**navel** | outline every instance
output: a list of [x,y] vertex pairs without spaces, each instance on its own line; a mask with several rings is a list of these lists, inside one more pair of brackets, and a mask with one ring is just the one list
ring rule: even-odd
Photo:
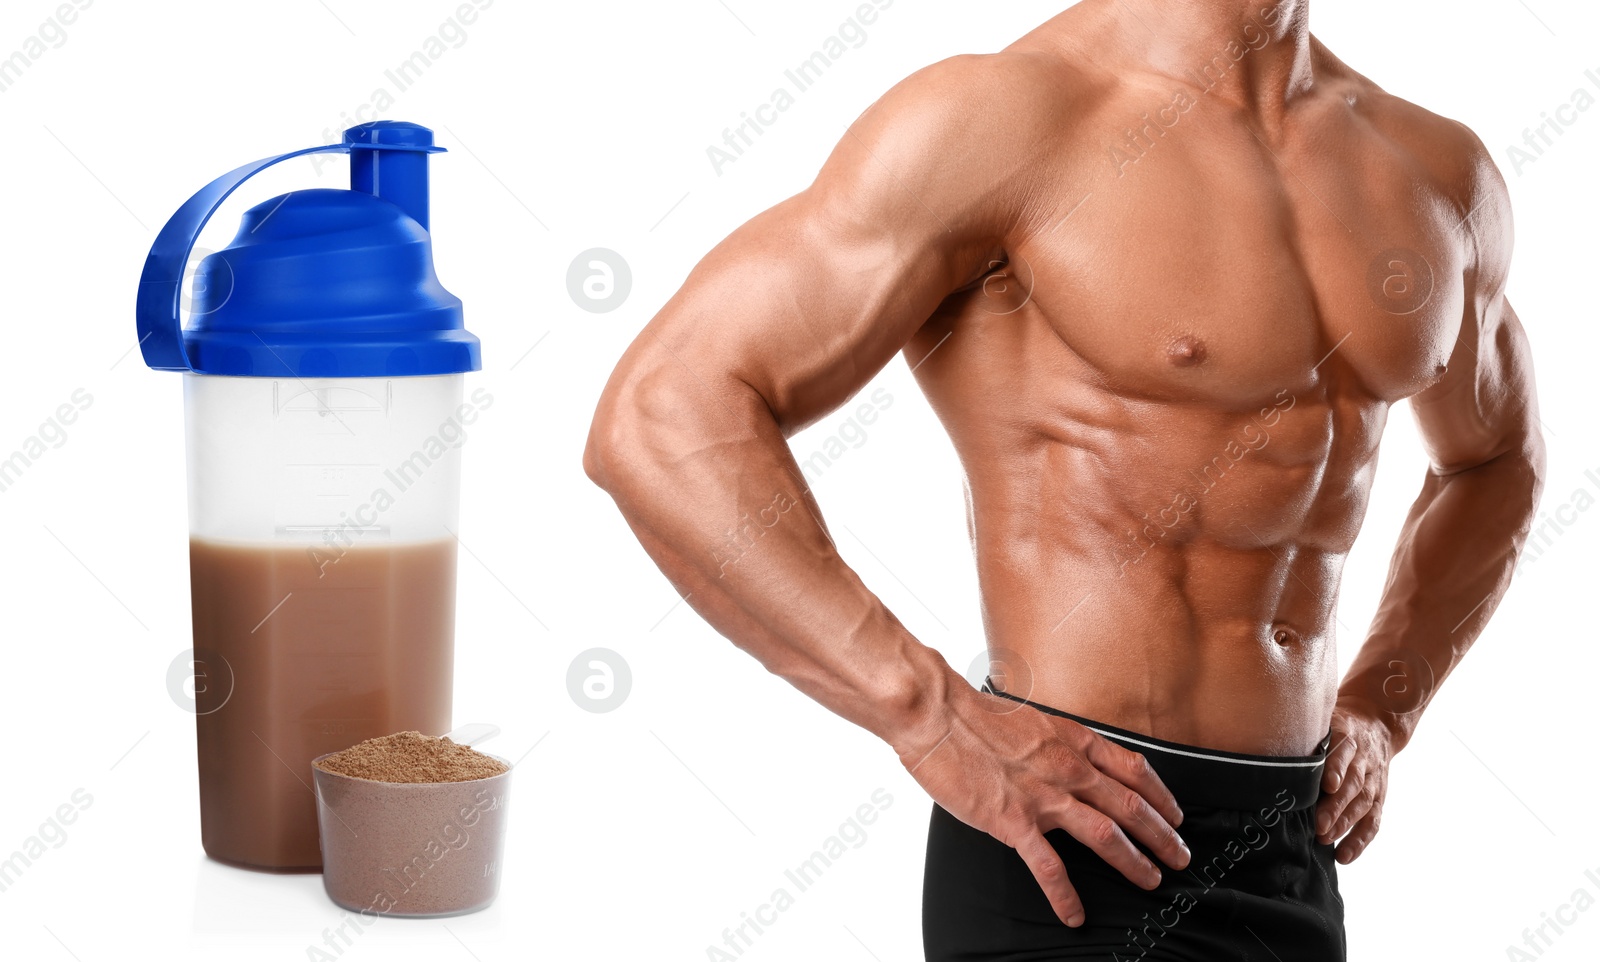
[[1169,362],[1178,367],[1190,367],[1200,364],[1206,358],[1206,349],[1204,344],[1199,338],[1192,335],[1182,335],[1173,340],[1169,345],[1166,352]]

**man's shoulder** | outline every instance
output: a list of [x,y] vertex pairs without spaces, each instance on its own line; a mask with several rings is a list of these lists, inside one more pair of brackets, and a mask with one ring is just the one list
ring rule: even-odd
[[1058,136],[1083,115],[1083,109],[1105,94],[1105,80],[1052,51],[1015,45],[997,53],[955,55],[922,68],[899,83],[872,109],[892,108],[899,116],[924,118],[951,135],[967,138],[982,137],[996,141],[1014,143],[1046,135]]
[[1452,203],[1461,206],[1464,214],[1483,204],[1503,201],[1506,196],[1504,181],[1487,147],[1473,130],[1464,123],[1431,110],[1388,91],[1370,79],[1347,69],[1335,83],[1390,146],[1403,154],[1406,160],[1426,173],[1436,190]]
[[1407,144],[1417,162],[1430,171],[1446,201],[1460,214],[1460,227],[1481,284],[1497,291],[1508,273],[1513,238],[1512,215],[1508,188],[1486,145],[1467,125],[1395,97],[1391,97],[1395,114],[1412,125],[1410,134],[1395,134],[1396,139]]
[[1399,161],[1422,174],[1433,194],[1455,211],[1463,232],[1463,239],[1474,250],[1473,259],[1495,276],[1501,275],[1511,247],[1511,217],[1509,196],[1504,178],[1485,144],[1468,125],[1387,91],[1373,81],[1344,67],[1333,82],[1339,93],[1349,99],[1383,141],[1390,155],[1376,161],[1389,164]]
[[1092,96],[1079,69],[1048,53],[1008,48],[997,53],[956,55],[922,68],[895,85],[856,119],[844,141],[843,157],[856,157],[855,162],[826,168],[819,180],[819,196],[858,197],[860,189],[890,173],[894,191],[908,192],[948,221],[966,211],[985,233],[1005,233],[1022,213],[1085,118],[1078,105]]

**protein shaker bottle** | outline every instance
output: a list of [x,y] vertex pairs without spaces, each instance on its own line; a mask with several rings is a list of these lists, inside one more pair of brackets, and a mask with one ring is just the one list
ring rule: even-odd
[[[182,206],[157,236],[142,275],[136,317],[143,356],[150,368],[184,372],[194,652],[199,774],[203,846],[217,860],[271,870],[316,870],[321,864],[310,760],[396,730],[441,733],[450,729],[460,445],[489,397],[481,391],[464,404],[463,373],[481,368],[479,341],[463,328],[462,303],[435,278],[429,230],[428,154],[437,152],[430,129],[382,120],[346,130],[342,143],[296,151],[245,165],[213,181]],[[324,151],[350,154],[351,190],[309,189],[284,194],[249,209],[231,246],[200,261],[188,328],[180,316],[182,279],[200,230],[225,198],[256,172],[292,157]]]

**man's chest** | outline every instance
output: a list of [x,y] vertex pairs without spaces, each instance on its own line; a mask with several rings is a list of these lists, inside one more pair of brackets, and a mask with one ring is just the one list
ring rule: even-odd
[[1365,393],[1390,402],[1415,393],[1438,378],[1451,354],[1463,313],[1464,230],[1459,214],[1399,161],[1386,168],[1372,149],[1328,147],[1324,156],[1278,156],[1262,142],[1240,148],[1237,135],[1218,145],[1198,130],[1189,144],[1168,144],[1168,154],[1082,181],[1082,197],[1065,187],[1060,219],[1019,247],[1008,270],[1028,293],[1029,304],[1062,341],[1118,389],[1150,398],[1248,404],[1281,388],[1296,392],[1317,382],[1319,369],[1335,354]]

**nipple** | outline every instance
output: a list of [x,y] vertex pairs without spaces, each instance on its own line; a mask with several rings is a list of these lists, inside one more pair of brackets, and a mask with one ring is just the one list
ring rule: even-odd
[[1198,338],[1192,335],[1182,335],[1172,341],[1167,350],[1167,358],[1174,365],[1178,367],[1190,367],[1200,363],[1206,358],[1206,349],[1204,343]]

